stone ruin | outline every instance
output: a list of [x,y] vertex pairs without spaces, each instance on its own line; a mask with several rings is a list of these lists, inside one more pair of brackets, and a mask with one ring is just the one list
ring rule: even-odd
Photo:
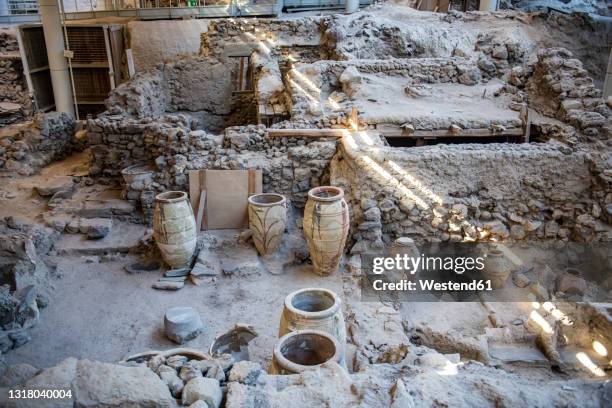
[[[604,276],[598,285],[559,285],[558,266],[587,253],[581,248],[602,245],[598,260],[608,265],[612,210],[610,134],[612,130],[612,99],[603,97],[594,76],[601,67],[585,59],[612,31],[609,25],[551,12],[421,13],[400,5],[382,4],[352,15],[330,14],[283,19],[213,19],[201,38],[200,55],[186,56],[133,76],[109,94],[104,112],[77,123],[64,113],[29,114],[16,86],[6,99],[22,105],[21,114],[1,124],[27,121],[0,129],[0,170],[19,178],[0,190],[0,200],[29,200],[37,216],[8,212],[0,225],[2,349],[12,364],[0,379],[0,385],[34,387],[53,384],[73,390],[68,405],[97,407],[122,405],[214,407],[305,406],[561,406],[601,406],[612,401],[608,362],[592,353],[595,344],[612,351],[610,303],[612,280]],[[262,191],[283,194],[288,200],[287,238],[274,258],[258,257],[247,231],[232,234],[199,231],[192,284],[181,292],[197,298],[204,328],[187,341],[204,352],[214,331],[248,318],[265,320],[263,333],[249,344],[251,360],[238,361],[229,355],[193,354],[193,349],[181,349],[175,354],[156,351],[133,355],[137,348],[168,349],[155,331],[136,321],[117,320],[133,327],[139,339],[114,326],[123,350],[91,362],[82,352],[76,360],[54,350],[51,368],[39,369],[10,357],[13,352],[32,358],[36,332],[49,333],[38,321],[53,313],[53,294],[67,274],[78,283],[84,279],[73,271],[84,265],[97,272],[85,272],[121,306],[104,310],[124,316],[124,308],[157,309],[171,306],[159,291],[131,304],[124,299],[142,294],[144,277],[161,267],[150,227],[156,194],[167,190],[190,192],[189,171],[202,170],[262,170]],[[451,243],[500,244],[549,254],[545,261],[528,261],[512,270],[511,284],[530,293],[530,301],[507,303],[452,304],[401,303],[393,299],[362,301],[360,283],[366,274],[361,257],[387,250],[399,237],[410,237],[418,247]],[[346,369],[332,362],[302,373],[284,376],[266,373],[276,335],[268,310],[289,291],[307,284],[330,285],[342,298],[347,330]],[[309,189],[327,185],[342,187],[350,216],[350,230],[338,276],[312,282],[300,274],[310,265],[301,223]],[[145,176],[128,183],[122,176],[129,166],[138,166]],[[0,87],[19,80],[5,64]],[[578,302],[565,302],[567,288],[579,287]],[[61,295],[93,294],[85,284]],[[592,48],[567,38],[591,36]],[[557,282],[553,292],[537,282]],[[561,260],[550,254],[561,247],[565,252]],[[110,280],[129,289],[104,286]],[[138,310],[138,316],[149,322],[149,313]]]

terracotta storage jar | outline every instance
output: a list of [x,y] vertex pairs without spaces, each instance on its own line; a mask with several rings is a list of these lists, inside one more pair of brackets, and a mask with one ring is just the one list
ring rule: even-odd
[[482,271],[483,278],[491,280],[492,289],[503,289],[511,271],[512,265],[503,252],[497,249],[493,249],[488,252],[484,261],[484,267]]
[[254,194],[248,198],[249,229],[251,230],[254,243],[260,255],[265,256],[274,253],[281,244],[286,224],[287,213],[286,200],[283,195],[270,193]]
[[346,345],[346,329],[343,316],[341,300],[335,293],[327,289],[321,288],[305,288],[291,293],[286,297],[279,327],[279,337],[293,331],[308,330],[310,329],[324,331],[334,336],[339,343],[342,350],[344,350]]
[[329,186],[322,186],[311,189],[308,194],[308,199],[304,211],[303,228],[310,252],[310,256],[315,272],[322,276],[330,275],[337,270],[345,245],[349,229],[349,216],[348,207],[343,197],[343,190],[337,187]]
[[170,191],[156,195],[153,222],[154,238],[165,262],[172,268],[179,268],[189,266],[195,250],[197,241],[197,233],[194,215],[186,193],[179,191]]
[[272,362],[269,373],[279,375],[296,374],[315,368],[329,361],[334,361],[344,368],[344,358],[337,340],[332,336],[326,332],[314,330],[302,330],[288,333],[279,339],[274,349]]

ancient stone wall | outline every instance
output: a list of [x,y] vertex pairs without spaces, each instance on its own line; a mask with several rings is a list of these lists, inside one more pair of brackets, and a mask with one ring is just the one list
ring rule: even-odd
[[168,115],[157,121],[127,119],[123,120],[101,116],[88,122],[88,141],[91,146],[92,158],[90,174],[95,175],[118,176],[123,168],[136,163],[151,163],[155,174],[150,183],[126,186],[126,199],[140,199],[143,191],[161,191],[165,189],[188,190],[187,170],[206,169],[262,169],[264,191],[287,194],[296,205],[304,204],[307,192],[310,188],[328,182],[327,169],[330,161],[336,150],[336,141],[324,141],[289,138],[269,138],[264,126],[248,125],[227,128],[224,135],[214,135],[201,130],[193,130],[195,122],[184,115]]
[[512,69],[509,78],[510,85],[505,87],[507,91],[516,94],[519,98],[528,100],[530,108],[538,110],[542,114],[557,118],[573,126],[587,136],[605,139],[609,137],[612,126],[612,112],[601,95],[601,91],[597,89],[580,61],[574,58],[571,52],[562,48],[542,49],[537,55],[537,59],[534,63],[524,67],[520,66]]
[[27,87],[19,52],[19,48],[17,40],[13,32],[8,30],[0,30],[0,126],[4,126],[13,123],[27,119],[32,116],[32,106]]
[[259,48],[270,52],[271,48],[276,47],[300,45],[318,45],[320,41],[319,25],[320,18],[310,17],[284,21],[273,19],[222,19],[211,21],[207,32],[202,33],[201,40],[200,54],[207,56],[223,56],[229,51],[244,50],[243,55],[248,55],[251,51]]
[[[352,207],[353,239],[367,241],[380,249],[383,242],[402,236],[409,236],[420,241],[447,241],[503,239],[528,240],[553,239],[587,241],[605,239],[610,216],[605,207],[606,187],[591,169],[592,165],[588,154],[570,149],[558,143],[531,145],[445,145],[417,148],[384,148],[356,150],[343,143],[338,156],[332,163],[331,176],[332,183],[343,186],[347,191]],[[367,244],[358,244],[358,249]]]
[[179,112],[184,112],[198,119],[201,126],[218,130],[223,128],[224,121],[231,112],[231,97],[234,87],[237,64],[236,60],[221,58],[187,57],[171,63],[164,64],[161,68],[138,74],[131,80],[119,86],[111,93],[106,101],[108,112],[114,115],[124,115],[138,119],[145,118],[158,118],[166,113]]
[[83,147],[81,142],[75,138],[75,122],[68,114],[56,112],[37,114],[32,122],[13,125],[4,129],[0,134],[0,169],[15,171],[21,174],[28,175],[53,161],[58,160]]
[[4,355],[9,349],[19,347],[31,340],[27,330],[36,325],[39,317],[39,308],[47,306],[48,300],[46,293],[50,286],[49,277],[54,265],[44,263],[44,258],[51,249],[59,234],[53,230],[35,225],[24,224],[18,217],[8,217],[0,220],[0,352]]

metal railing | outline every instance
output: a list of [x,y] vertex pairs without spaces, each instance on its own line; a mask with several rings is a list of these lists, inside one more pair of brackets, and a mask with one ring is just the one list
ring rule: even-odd
[[[227,1],[223,4],[216,4],[206,5],[205,0],[166,0],[140,1],[137,7],[127,7],[123,1],[112,0],[111,4],[106,5],[107,9],[98,10],[93,7],[85,10],[77,10],[64,13],[66,20],[77,20],[110,17],[130,17],[142,20],[192,18],[208,18],[254,16],[272,16],[279,14],[282,3],[272,2],[267,3],[251,2],[247,3],[242,1],[232,0]],[[41,22],[36,1],[28,0],[8,0],[9,4],[8,11],[3,13],[0,7],[0,24],[13,24],[34,23]]]

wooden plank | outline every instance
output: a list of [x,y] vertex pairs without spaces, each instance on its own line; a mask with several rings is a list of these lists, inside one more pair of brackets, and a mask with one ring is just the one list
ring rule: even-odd
[[[201,227],[203,229],[208,229],[208,214],[207,216],[208,211],[206,211],[206,206],[207,202],[206,201],[207,195],[204,196],[205,200],[203,204],[204,206],[203,218],[202,216]],[[206,191],[206,170],[200,170],[200,175],[199,179],[200,185],[200,191]]]
[[268,135],[271,137],[341,137],[345,135],[348,130],[344,129],[268,129]]
[[197,211],[199,205],[200,189],[200,170],[188,170],[189,188],[190,203],[193,211]]
[[239,68],[238,84],[237,89],[238,91],[242,91],[244,89],[243,86],[244,65],[244,57],[240,57]]
[[526,109],[525,118],[524,123],[525,121],[524,138],[524,143],[529,143],[530,139],[530,135],[531,119],[529,113],[529,109]]
[[418,138],[426,138],[449,137],[457,138],[466,137],[487,137],[510,136],[524,136],[524,130],[520,128],[513,128],[511,129],[507,129],[501,132],[497,132],[490,129],[468,129],[462,130],[460,134],[452,134],[448,129],[436,130],[416,130],[412,133],[408,135],[400,133],[396,131],[392,131],[388,133],[382,132],[384,137],[395,137]]
[[[207,220],[206,229],[229,229],[244,228],[248,226],[247,201],[249,190],[249,170],[205,170],[206,186],[206,210],[204,213]],[[261,174],[261,170],[252,170],[256,173],[255,178],[255,185],[253,188],[253,193],[259,193],[262,191]]]
[[196,220],[196,231],[201,231],[203,215],[204,215],[206,199],[206,190],[202,190],[200,194]]

